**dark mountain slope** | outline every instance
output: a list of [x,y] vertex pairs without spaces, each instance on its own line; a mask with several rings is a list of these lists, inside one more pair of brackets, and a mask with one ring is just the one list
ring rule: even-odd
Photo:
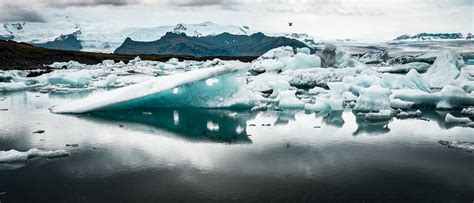
[[80,41],[77,38],[75,32],[74,34],[62,35],[54,40],[49,42],[44,43],[32,44],[35,46],[51,49],[64,50],[76,51],[80,51],[83,48]]
[[[32,45],[24,43],[19,43],[12,41],[8,41],[0,40],[0,70],[13,69],[46,69],[45,64],[51,64],[54,62],[65,62],[72,60],[87,64],[96,64],[101,62],[106,59],[111,59],[117,62],[121,60],[127,63],[129,60],[133,59],[138,55],[107,54],[90,52],[68,51],[58,50],[36,47]],[[201,57],[169,55],[146,55],[138,54],[142,60],[166,61],[172,58],[177,58],[180,60],[198,60],[196,61],[210,60],[215,58],[219,58],[225,60],[239,60],[245,62],[249,62],[257,58],[253,56],[242,56],[238,57],[226,56]]]
[[245,35],[235,35],[227,33],[223,33],[215,36],[195,37],[186,36],[185,34],[178,34],[169,32],[158,40],[149,42],[140,42],[127,38],[121,46],[116,49],[114,53],[125,54],[166,54],[181,55],[204,56],[259,56],[271,49],[282,46],[290,46],[294,48],[307,47],[307,45],[297,40],[284,37],[270,37],[260,33],[256,33],[249,36]]

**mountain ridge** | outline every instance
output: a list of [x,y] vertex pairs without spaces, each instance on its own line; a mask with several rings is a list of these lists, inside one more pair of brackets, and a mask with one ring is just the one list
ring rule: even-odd
[[214,56],[218,55],[233,56],[258,56],[266,52],[271,49],[282,46],[290,46],[294,48],[309,47],[305,44],[297,40],[284,37],[273,37],[267,36],[260,32],[255,33],[251,35],[236,35],[225,32],[221,34],[212,36],[196,37],[188,36],[183,33],[179,34],[171,32],[167,32],[164,36],[157,40],[149,42],[143,42],[132,40],[131,38],[127,38],[120,47],[115,50],[114,53],[121,54],[136,54],[140,53],[145,54],[174,54],[181,55],[204,56]]

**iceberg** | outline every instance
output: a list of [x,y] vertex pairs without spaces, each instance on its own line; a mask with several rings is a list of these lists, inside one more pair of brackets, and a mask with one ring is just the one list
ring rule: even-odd
[[464,124],[472,122],[468,117],[456,117],[449,113],[447,113],[445,118],[445,122],[448,123],[459,123]]
[[474,106],[474,94],[466,94],[461,88],[449,85],[446,85],[442,90],[438,92],[430,93],[416,89],[407,89],[393,90],[392,98],[399,99],[403,101],[411,102],[415,105],[419,107],[435,107],[439,109],[450,109],[459,108],[465,106]]
[[396,116],[398,118],[410,118],[421,117],[423,115],[421,111],[419,110],[417,110],[413,112],[409,112],[399,111]]
[[19,91],[26,90],[30,88],[32,88],[31,87],[27,85],[23,82],[16,82],[8,83],[0,82],[0,92],[8,92]]
[[379,112],[370,112],[366,114],[365,115],[365,119],[371,121],[388,120],[392,118],[393,116],[393,114],[391,110],[387,110],[388,109],[384,110],[380,110]]
[[276,100],[278,101],[278,106],[283,109],[302,108],[304,108],[305,103],[300,100],[295,96],[296,90],[287,90],[285,91],[281,91],[278,96]]
[[[141,107],[175,107],[179,106],[184,107],[220,107],[222,108],[242,105],[243,106],[254,106],[248,103],[255,103],[256,99],[252,94],[240,95],[237,96],[241,83],[234,83],[239,78],[234,75],[224,75],[248,68],[246,64],[239,66],[238,62],[230,65],[222,65],[211,68],[198,69],[178,74],[162,76],[140,83],[98,94],[79,100],[65,104],[51,107],[51,112],[56,113],[81,113],[101,110],[130,108]],[[201,81],[218,76],[227,76],[225,77],[218,77],[220,85],[209,85]]]
[[337,47],[335,45],[331,44],[326,44],[326,45],[322,52],[318,54],[321,60],[321,67],[327,68],[328,67],[334,67],[336,63],[336,51]]
[[375,111],[377,112],[381,110],[390,109],[390,100],[388,96],[389,95],[391,94],[391,91],[388,89],[380,87],[380,86],[375,85],[365,89],[362,89],[362,93],[357,100],[356,105],[353,110],[360,111]]
[[380,83],[382,87],[392,89],[418,89],[427,92],[431,92],[430,86],[429,85],[427,81],[415,70],[410,70],[405,76],[396,74],[386,74],[388,73],[383,74]]
[[462,65],[464,65],[462,61],[462,56],[460,60],[459,57],[461,56],[452,51],[448,50],[439,54],[437,58],[433,64],[429,69],[424,75],[425,80],[429,83],[432,88],[441,88],[453,81],[459,76],[460,70]]
[[410,71],[411,70],[415,70],[422,73],[427,71],[428,70],[430,66],[428,63],[420,62],[413,62],[405,64],[401,65],[398,65],[385,67],[381,67],[377,70],[381,72],[392,73],[406,73]]
[[82,64],[76,61],[71,60],[68,62],[55,62],[48,66],[54,69],[81,69],[86,67],[86,64]]
[[466,150],[464,151],[470,152],[474,151],[474,144],[473,142],[469,142],[453,141],[441,140],[438,142],[442,145],[446,145],[447,147],[462,150]]
[[472,116],[474,116],[474,107],[469,107],[467,108],[463,108],[461,112],[461,114]]
[[83,71],[79,71],[75,72],[64,72],[54,73],[50,75],[48,79],[48,83],[54,85],[63,85],[71,87],[83,87],[88,86],[90,81],[92,80],[92,76],[89,72]]

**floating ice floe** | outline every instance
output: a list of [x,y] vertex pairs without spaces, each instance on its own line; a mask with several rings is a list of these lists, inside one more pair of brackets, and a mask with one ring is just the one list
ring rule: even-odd
[[421,111],[420,110],[416,110],[416,111],[407,112],[403,111],[399,111],[396,115],[397,118],[410,118],[421,117],[423,115]]
[[69,156],[69,152],[65,151],[66,150],[45,151],[34,148],[24,152],[15,150],[4,151],[0,151],[0,163],[7,163],[24,162],[28,161],[30,159],[38,157],[47,158],[55,158],[60,157]]
[[88,72],[83,70],[81,71],[74,72],[60,73],[54,73],[49,76],[47,80],[49,84],[56,85],[60,84],[63,85],[70,87],[83,87],[88,86],[90,81],[92,80],[92,75]]
[[365,119],[371,121],[388,120],[392,118],[393,116],[393,112],[391,110],[385,109],[386,110],[381,110],[378,112],[370,112],[366,114],[365,115]]
[[418,72],[423,73],[427,71],[429,69],[430,65],[430,64],[423,62],[413,62],[405,64],[392,66],[381,67],[377,70],[381,72],[392,73],[407,73],[411,70],[415,70]]
[[416,89],[408,89],[392,90],[393,92],[392,97],[403,101],[410,102],[419,107],[435,107],[439,109],[449,109],[458,108],[464,106],[474,106],[474,95],[465,93],[461,88],[449,85],[445,85],[442,90],[438,92],[430,93]]
[[445,122],[448,123],[458,123],[465,124],[470,123],[472,122],[470,118],[466,117],[456,117],[449,113],[447,113],[445,118]]
[[23,82],[16,82],[8,83],[0,82],[0,92],[10,92],[17,91],[26,90],[31,88],[32,87],[27,85]]
[[474,149],[474,144],[473,142],[469,142],[451,141],[441,140],[438,142],[442,145],[446,145],[447,147],[462,150],[464,150],[468,152],[472,152]]

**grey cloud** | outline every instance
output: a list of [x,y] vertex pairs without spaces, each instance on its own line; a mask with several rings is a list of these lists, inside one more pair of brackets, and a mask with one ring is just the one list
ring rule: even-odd
[[18,21],[39,22],[44,22],[45,20],[43,16],[37,11],[31,8],[28,8],[25,6],[10,4],[0,4],[0,21]]
[[45,1],[40,2],[46,6],[53,7],[74,7],[72,6],[81,7],[88,7],[105,5],[108,6],[124,6],[132,4],[138,3],[138,0],[60,0],[62,1],[54,0],[45,0]]
[[235,7],[245,3],[241,0],[195,0],[178,0],[174,1],[170,1],[169,3],[171,6],[184,7],[202,7],[217,6],[226,9],[235,9]]

